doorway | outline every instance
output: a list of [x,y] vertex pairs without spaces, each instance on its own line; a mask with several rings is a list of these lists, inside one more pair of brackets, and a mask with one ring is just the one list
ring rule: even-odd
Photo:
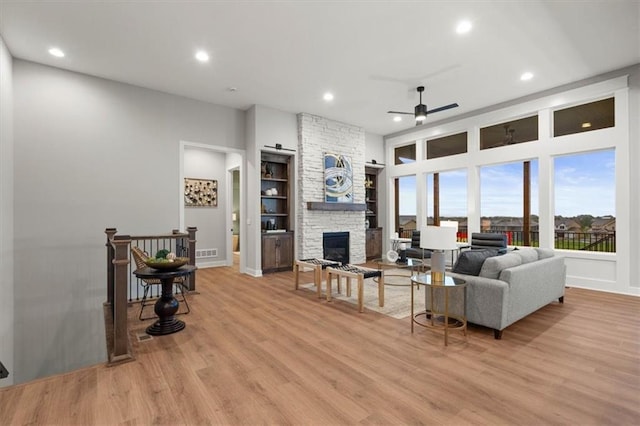
[[[216,163],[218,168],[209,174],[217,176],[218,184],[218,208],[189,211],[189,225],[198,227],[197,241],[197,248],[212,247],[218,248],[216,259],[208,262],[198,258],[196,252],[196,264],[200,267],[215,267],[236,265],[239,273],[245,273],[246,257],[248,251],[243,249],[237,256],[234,255],[233,238],[235,227],[238,238],[238,251],[243,245],[243,240],[246,235],[246,217],[241,220],[241,212],[245,211],[243,195],[244,178],[245,151],[222,146],[217,146],[185,141],[180,141],[179,199],[180,215],[179,219],[180,229],[185,229],[186,208],[182,188],[185,176],[185,168],[198,167],[209,164],[207,161],[200,161],[207,156],[189,156],[195,151],[222,154],[222,163]],[[190,163],[185,164],[185,156]],[[237,177],[234,183],[234,170]],[[232,220],[234,211],[236,220]]]
[[232,221],[231,234],[232,241],[231,243],[233,258],[233,267],[239,267],[240,252],[242,248],[240,245],[240,233],[241,229],[240,224],[241,219],[240,198],[240,172],[239,168],[230,169],[230,181],[232,182],[231,201],[232,210],[231,217]]

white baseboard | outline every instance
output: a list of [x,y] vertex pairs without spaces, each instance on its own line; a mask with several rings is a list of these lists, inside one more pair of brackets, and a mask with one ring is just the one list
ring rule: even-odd
[[226,262],[227,261],[221,260],[223,261],[211,261],[207,262],[197,261],[196,259],[196,266],[203,269],[217,267],[228,266]]

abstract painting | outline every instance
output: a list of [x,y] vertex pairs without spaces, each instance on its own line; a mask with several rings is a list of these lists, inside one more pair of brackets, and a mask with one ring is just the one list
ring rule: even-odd
[[324,153],[324,160],[325,197],[325,202],[336,203],[353,203],[353,171],[350,157],[344,155],[331,153]]
[[217,207],[217,180],[196,179],[192,178],[184,178],[184,194],[185,206],[190,207]]

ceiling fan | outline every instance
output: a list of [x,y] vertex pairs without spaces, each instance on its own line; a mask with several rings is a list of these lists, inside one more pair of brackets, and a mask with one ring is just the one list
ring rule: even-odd
[[427,115],[433,113],[443,111],[460,106],[456,103],[454,103],[436,108],[428,110],[426,105],[422,103],[422,92],[424,92],[424,86],[420,86],[416,89],[419,94],[420,98],[420,103],[414,107],[414,113],[397,111],[388,111],[388,113],[395,114],[401,114],[414,115],[417,125],[422,123],[426,119]]

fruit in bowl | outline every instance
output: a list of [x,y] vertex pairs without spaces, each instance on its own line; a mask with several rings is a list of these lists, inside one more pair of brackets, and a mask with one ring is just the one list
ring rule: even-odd
[[176,269],[188,263],[189,258],[183,257],[177,257],[175,253],[168,251],[170,250],[162,249],[156,253],[155,257],[151,257],[145,260],[145,264],[150,267],[155,269],[162,270],[169,270]]

